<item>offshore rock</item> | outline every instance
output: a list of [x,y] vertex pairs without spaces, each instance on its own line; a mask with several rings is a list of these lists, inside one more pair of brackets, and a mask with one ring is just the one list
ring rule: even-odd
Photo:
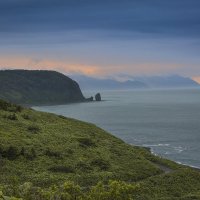
[[93,101],[93,96],[92,96],[88,98],[87,97],[85,101],[88,102]]
[[101,101],[101,97],[100,93],[97,93],[95,96],[95,100],[97,101]]

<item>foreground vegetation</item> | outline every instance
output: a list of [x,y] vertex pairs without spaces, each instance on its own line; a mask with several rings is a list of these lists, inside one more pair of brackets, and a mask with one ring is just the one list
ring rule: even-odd
[[136,199],[140,200],[147,199],[200,199],[200,174],[199,172],[177,164],[171,161],[160,158],[151,154],[148,149],[128,145],[119,139],[109,134],[94,125],[52,114],[38,112],[31,109],[26,109],[0,100],[0,195],[0,199],[36,199],[77,200],[81,199],[92,200],[107,200]]

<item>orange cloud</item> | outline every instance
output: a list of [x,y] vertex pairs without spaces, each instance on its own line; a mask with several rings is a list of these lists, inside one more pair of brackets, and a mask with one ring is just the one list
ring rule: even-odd
[[20,57],[16,56],[18,57],[0,57],[0,64],[1,68],[6,69],[29,69],[48,70],[54,70],[66,73],[81,73],[87,75],[95,75],[100,73],[100,68],[96,66],[92,66],[83,64],[80,64],[68,63],[64,61],[60,61],[48,59],[35,59],[24,57]]
[[[146,62],[136,62],[131,64],[127,64],[121,65],[123,64],[113,65],[106,65],[105,63],[102,65],[97,65],[74,62],[70,62],[67,60],[58,60],[50,58],[42,59],[28,57],[22,56],[0,56],[0,68],[15,69],[33,69],[54,70],[59,71],[63,73],[76,73],[83,74],[91,76],[97,76],[102,77],[110,75],[120,74],[121,73],[133,75],[143,75],[162,74],[175,73],[180,71],[181,72],[184,67],[183,65],[176,63]],[[200,79],[195,79],[198,80]]]
[[192,77],[193,80],[200,84],[200,76],[195,76],[197,77]]

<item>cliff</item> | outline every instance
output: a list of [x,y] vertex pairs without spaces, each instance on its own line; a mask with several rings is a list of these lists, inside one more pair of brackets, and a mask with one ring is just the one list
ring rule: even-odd
[[0,72],[0,98],[11,102],[26,105],[40,105],[57,104],[61,104],[84,101],[85,99],[80,89],[78,83],[63,74],[54,71],[36,70],[4,70]]

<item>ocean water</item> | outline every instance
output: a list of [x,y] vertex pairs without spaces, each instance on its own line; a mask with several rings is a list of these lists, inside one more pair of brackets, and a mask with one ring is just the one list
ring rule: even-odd
[[[34,108],[41,111],[50,112],[66,116],[93,123],[125,141],[130,144],[150,147],[154,153],[166,158],[188,165],[194,166],[200,168],[200,89],[179,89],[175,90],[158,90],[124,91],[102,91],[101,94],[104,101],[100,102],[82,103],[64,105],[35,107]],[[95,92],[84,92],[85,97],[86,96],[94,95]]]

